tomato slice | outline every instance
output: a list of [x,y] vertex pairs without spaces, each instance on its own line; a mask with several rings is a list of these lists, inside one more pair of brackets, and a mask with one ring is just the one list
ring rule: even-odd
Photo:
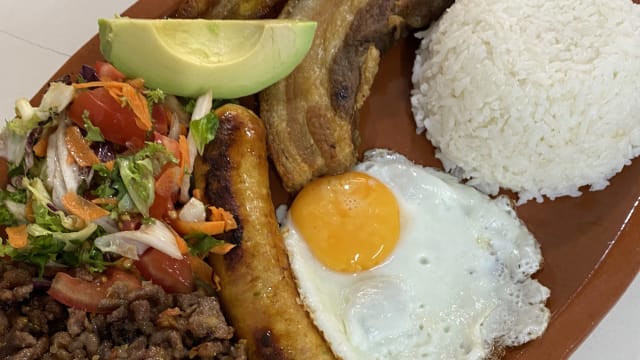
[[96,61],[95,65],[95,69],[99,79],[103,81],[122,81],[127,77],[123,73],[118,70],[111,64],[106,62],[100,61]]
[[169,293],[188,293],[192,291],[193,287],[193,275],[189,258],[185,256],[181,259],[175,259],[154,248],[148,248],[134,264],[142,276],[159,286]]
[[149,212],[151,217],[159,219],[163,219],[164,215],[169,211],[174,209],[174,203],[177,201],[180,183],[181,168],[176,165],[171,165],[166,167],[155,182],[155,190],[154,201],[150,207]]
[[[177,164],[167,164],[157,178],[155,184],[155,192],[154,201],[149,210],[151,217],[162,219],[169,211],[174,209],[174,203],[177,201],[179,189],[182,169]],[[179,161],[181,156],[178,142],[155,131],[154,136],[155,142],[160,143]]]
[[169,131],[169,125],[170,111],[164,105],[160,104],[154,104],[152,108],[153,130],[162,135],[167,135]]
[[134,112],[128,107],[124,107],[113,98],[105,88],[100,87],[90,90],[80,92],[71,104],[68,111],[69,117],[79,126],[84,127],[83,112],[88,111],[90,120],[92,124],[100,129],[105,139],[117,144],[125,145],[131,148],[138,148],[142,147],[146,138],[146,131],[139,128],[136,124]]
[[154,141],[161,144],[180,162],[181,155],[179,146],[179,142],[175,140],[163,135],[158,132],[154,132]]
[[114,268],[108,268],[101,278],[92,282],[77,278],[63,272],[57,272],[47,293],[53,298],[59,302],[72,308],[95,313],[107,313],[114,309],[99,309],[98,304],[107,294],[108,289],[117,282],[124,282],[130,290],[141,288],[141,280],[135,275],[125,271]]
[[154,196],[154,201],[149,209],[149,213],[152,218],[159,219],[163,219],[166,214],[170,211],[174,209],[174,201],[173,197],[161,194],[156,192]]

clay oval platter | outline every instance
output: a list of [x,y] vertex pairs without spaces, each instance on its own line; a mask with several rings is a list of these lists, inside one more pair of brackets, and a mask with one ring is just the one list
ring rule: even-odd
[[[541,244],[544,260],[544,267],[535,277],[552,291],[547,305],[553,314],[547,330],[541,338],[519,347],[508,350],[504,359],[513,360],[566,359],[595,327],[622,294],[640,269],[640,216],[638,209],[640,197],[640,160],[636,160],[613,178],[606,189],[596,192],[585,191],[582,196],[575,198],[565,197],[541,203],[531,201],[516,208],[518,214]],[[360,152],[372,148],[389,148],[404,154],[416,163],[441,168],[441,163],[435,158],[433,147],[423,134],[416,134],[409,99],[411,84],[410,78],[417,41],[410,38],[398,43],[384,56],[370,96],[360,114],[359,127],[361,137]],[[171,17],[179,5],[179,0],[139,0],[122,15],[139,18],[156,18]],[[67,74],[77,73],[82,64],[91,64],[101,58],[98,39],[94,36],[67,61],[50,79],[58,79]],[[275,204],[286,198],[275,175],[271,177]],[[43,92],[41,89],[32,100],[34,104],[39,102]]]

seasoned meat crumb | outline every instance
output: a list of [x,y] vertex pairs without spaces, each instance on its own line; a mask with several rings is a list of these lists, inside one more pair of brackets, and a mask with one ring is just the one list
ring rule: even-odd
[[113,286],[99,306],[115,310],[105,314],[92,314],[84,311],[67,308],[54,300],[34,284],[35,270],[26,265],[0,260],[0,358],[17,360],[30,359],[60,360],[83,359],[130,359],[246,359],[244,343],[233,338],[234,330],[226,323],[217,299],[200,292],[188,294],[167,294],[160,287],[146,281],[141,288],[128,292],[126,286]]
[[199,298],[196,305],[193,309],[192,315],[189,318],[187,329],[195,336],[201,338],[211,337],[218,338],[231,338],[233,335],[233,329],[225,324],[223,315],[216,300],[212,298]]

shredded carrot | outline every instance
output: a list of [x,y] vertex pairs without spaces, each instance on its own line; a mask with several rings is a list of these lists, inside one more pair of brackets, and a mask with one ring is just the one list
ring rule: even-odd
[[180,178],[178,183],[182,183],[183,176],[188,170],[190,166],[189,155],[188,141],[184,135],[180,135],[178,140],[180,156],[180,161],[179,165],[182,170]]
[[162,316],[177,316],[181,314],[182,314],[182,310],[180,308],[176,307],[172,308],[169,308],[163,311],[159,314],[157,315]]
[[212,253],[220,255],[224,255],[228,253],[231,249],[233,249],[236,245],[229,243],[225,243],[222,244],[214,247],[209,251]]
[[117,87],[121,86],[122,82],[116,81],[92,81],[94,82],[74,83],[71,85],[76,89],[80,89],[96,87],[103,87],[107,88],[112,87]]
[[209,220],[212,221],[219,221],[224,220],[222,214],[221,209],[218,208],[214,206],[209,206],[208,208],[210,212]]
[[182,314],[182,310],[179,309],[181,308],[169,308],[157,315],[163,316],[161,315],[172,316],[177,316],[181,314]]
[[174,164],[165,169],[158,178],[155,183],[155,192],[160,195],[168,197],[175,193],[179,190],[180,178],[183,173],[179,167]]
[[198,200],[204,202],[204,198],[202,192],[202,190],[198,188],[194,188],[196,189],[193,189],[192,194],[193,197]]
[[214,272],[213,275],[213,280],[212,278],[216,290],[219,291],[222,289],[221,284],[221,280],[219,276]]
[[126,106],[126,105],[123,93],[120,87],[105,87],[110,96],[118,102],[122,107]]
[[48,144],[49,132],[50,134],[49,128],[46,128],[36,143],[33,147],[33,151],[36,156],[41,157],[45,157],[46,155]]
[[172,224],[175,229],[178,233],[182,235],[199,233],[203,233],[209,235],[215,235],[223,233],[225,229],[225,221],[211,221],[193,222],[183,221],[179,219],[172,220]]
[[233,215],[229,212],[221,208],[219,208],[212,206],[208,206],[211,213],[209,220],[214,221],[225,221],[225,231],[229,231],[237,228],[237,224]]
[[141,78],[137,78],[129,80],[126,82],[128,83],[133,87],[138,90],[143,90],[144,86],[144,80]]
[[152,127],[151,117],[147,101],[144,95],[142,94],[129,84],[125,84],[122,88],[122,92],[128,103],[131,108],[136,116],[136,123],[138,127],[144,130],[150,130]]
[[135,114],[136,125],[140,128],[146,131],[152,128],[151,116],[145,96],[133,86],[129,83],[116,81],[96,81],[90,82],[73,84],[74,88],[78,89],[96,87],[102,87],[106,88],[110,95],[119,102],[124,98]]
[[189,253],[189,247],[185,240],[180,236],[176,234],[174,234],[174,236],[176,239],[176,243],[181,253],[181,254],[185,255]]
[[88,166],[92,166],[100,163],[100,159],[96,155],[90,147],[88,143],[82,135],[79,128],[75,126],[68,126],[65,131],[65,140],[66,146],[70,154],[78,165],[83,167]]
[[105,83],[108,83],[112,81],[91,81],[93,82],[73,83],[72,86],[76,89],[83,89],[93,87],[100,87],[104,86]]
[[179,308],[175,307],[173,308],[169,308],[159,313],[156,322],[157,325],[162,328],[179,328],[176,318],[183,313]]
[[77,216],[87,222],[90,222],[104,216],[109,215],[109,211],[106,210],[86,199],[78,195],[74,192],[67,192],[62,198],[62,203],[70,213]]
[[115,164],[115,160],[111,160],[103,163],[108,170],[111,171],[113,170]]
[[172,233],[176,241],[176,244],[182,255],[187,255],[190,251],[189,247],[186,241],[182,237],[172,226],[168,226],[169,229]]
[[18,226],[7,227],[5,230],[8,237],[8,241],[11,246],[16,249],[23,248],[28,245],[28,239],[27,228],[26,224],[16,225]]
[[213,271],[210,265],[205,261],[199,257],[191,255],[189,259],[190,259],[191,268],[194,275],[199,279],[207,283],[212,285],[212,279]]

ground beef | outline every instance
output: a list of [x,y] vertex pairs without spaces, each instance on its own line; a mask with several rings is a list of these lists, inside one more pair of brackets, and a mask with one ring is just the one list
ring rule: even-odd
[[93,314],[65,307],[46,295],[46,286],[34,286],[35,269],[23,264],[11,263],[0,260],[0,359],[20,360],[25,359],[124,359],[128,360],[143,359],[246,359],[244,342],[233,339],[234,330],[226,323],[217,299],[201,291],[188,294],[167,294],[160,287],[145,281],[141,288],[131,291],[124,286],[115,285],[110,289],[106,298],[101,301],[100,307],[116,309],[107,314]]

